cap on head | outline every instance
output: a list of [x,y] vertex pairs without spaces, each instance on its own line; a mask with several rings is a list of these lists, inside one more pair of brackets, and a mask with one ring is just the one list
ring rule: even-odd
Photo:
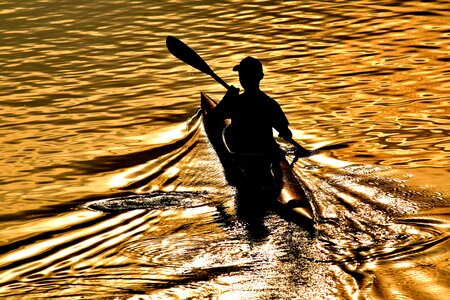
[[233,71],[237,71],[242,72],[240,71],[262,75],[263,75],[263,68],[261,62],[257,59],[249,56],[245,58],[239,63],[239,64],[233,67]]

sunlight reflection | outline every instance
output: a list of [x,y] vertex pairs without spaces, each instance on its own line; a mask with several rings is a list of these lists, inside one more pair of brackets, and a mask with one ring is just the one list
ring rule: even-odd
[[127,137],[126,136],[126,140],[138,141],[142,141],[148,144],[167,144],[173,141],[181,138],[186,135],[186,133],[189,128],[189,123],[179,123],[181,124],[168,125],[164,131],[152,131],[152,133],[137,136]]
[[[182,1],[117,1],[59,0],[25,1],[6,0],[1,2],[0,65],[1,175],[1,275],[0,298],[47,298],[188,299],[193,298],[248,299],[450,299],[448,234],[450,229],[448,193],[434,194],[437,189],[449,190],[449,78],[448,74],[449,18],[448,1],[379,1],[357,0],[350,6],[344,1]],[[238,86],[238,76],[230,69],[248,54],[262,59],[265,75],[261,88],[281,104],[297,141],[309,149],[352,140],[353,145],[299,160],[294,170],[308,189],[317,217],[313,233],[272,210],[255,226],[236,214],[235,188],[228,186],[217,158],[200,129],[199,91],[212,91],[220,98],[225,90],[208,76],[176,60],[167,52],[163,38],[173,33],[193,47],[226,82]],[[184,190],[207,192],[212,196],[201,200],[194,192],[189,202],[180,192],[178,201],[167,202],[166,194],[157,200],[143,193],[150,191]],[[86,199],[100,199],[110,203],[113,209],[99,213],[79,207]],[[397,182],[393,173],[374,164],[414,175]],[[140,194],[126,205],[115,193]],[[410,179],[427,191],[409,189]],[[256,236],[260,227],[268,228],[265,237]]]
[[[49,231],[61,229],[61,224],[68,226],[89,221],[98,217],[102,213],[91,211],[82,210],[63,214],[55,218],[50,218],[36,221],[34,223],[29,224],[24,228],[20,228],[20,231],[27,234],[39,232],[42,230]],[[55,244],[56,240],[51,240],[37,244],[36,244],[31,247],[26,247],[16,250],[11,253],[0,256],[0,265],[4,265],[10,262],[21,259],[27,258],[50,248]],[[19,231],[18,227],[14,228],[10,228],[10,230]]]
[[335,168],[342,168],[354,164],[351,162],[349,162],[341,160],[335,159],[324,154],[317,154],[319,155],[315,155],[307,159],[317,162],[320,164]]
[[146,166],[150,165],[156,161],[158,160],[156,159],[154,160],[149,162],[143,165],[140,165],[129,169],[118,174],[113,176],[109,181],[108,186],[111,188],[116,188],[123,187],[136,180],[138,180],[147,176],[146,172],[137,177],[131,176],[134,174],[138,173],[142,170],[146,168]]
[[413,262],[409,261],[399,261],[401,262],[397,262],[393,263],[393,266],[396,268],[402,268],[409,269],[407,268],[412,268],[416,265]]

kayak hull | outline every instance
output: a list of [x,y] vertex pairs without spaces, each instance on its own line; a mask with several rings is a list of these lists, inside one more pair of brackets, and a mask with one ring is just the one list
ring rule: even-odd
[[[229,184],[239,187],[250,187],[253,189],[257,189],[256,185],[252,182],[250,182],[243,172],[241,166],[235,156],[229,150],[225,144],[222,135],[223,130],[231,123],[229,119],[222,120],[216,117],[210,113],[218,103],[206,94],[201,92],[201,107],[204,127],[209,140],[215,150],[224,169],[225,176]],[[272,199],[276,199],[278,204],[299,216],[304,220],[313,221],[314,217],[313,210],[304,190],[289,164],[287,160],[283,157],[280,162],[281,172],[281,178],[268,189],[267,187],[259,188],[259,192],[269,195]]]

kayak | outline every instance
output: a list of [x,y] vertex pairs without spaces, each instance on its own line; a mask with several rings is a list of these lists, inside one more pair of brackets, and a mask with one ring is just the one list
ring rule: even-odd
[[[224,169],[225,176],[229,184],[239,188],[249,184],[243,171],[240,167],[239,160],[245,159],[245,157],[235,157],[238,155],[232,152],[227,145],[223,134],[224,130],[232,122],[228,119],[223,120],[215,117],[210,113],[218,103],[206,94],[201,92],[201,109],[203,118],[203,122],[206,134],[216,153]],[[280,163],[281,171],[280,180],[272,186],[271,192],[276,203],[282,207],[299,216],[304,220],[313,221],[314,217],[313,210],[302,186],[285,157],[283,157]],[[266,186],[261,186],[260,191],[266,192]],[[253,185],[253,188],[258,188]]]

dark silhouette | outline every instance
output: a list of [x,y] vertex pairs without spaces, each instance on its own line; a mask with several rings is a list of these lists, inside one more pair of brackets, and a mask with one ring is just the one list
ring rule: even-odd
[[[222,80],[197,53],[184,43],[175,37],[167,36],[166,41],[167,48],[175,57],[210,76],[228,90],[227,94],[219,108],[215,109],[218,103],[204,93],[201,93],[201,111],[205,130],[209,140],[214,148],[223,167],[228,183],[237,187],[239,191],[247,188],[252,196],[262,192],[265,198],[275,200],[283,207],[287,208],[307,222],[312,221],[314,217],[313,210],[304,190],[297,179],[279,146],[275,141],[272,135],[272,128],[278,130],[281,136],[286,139],[298,148],[297,155],[308,156],[314,153],[305,149],[292,140],[292,134],[288,127],[289,123],[277,103],[260,90],[259,84],[264,76],[261,63],[257,59],[249,58],[244,60],[234,69],[239,71],[240,80],[245,92],[240,96],[239,91]],[[228,115],[231,119],[232,127],[227,126],[230,122]],[[241,108],[246,105],[246,110]],[[240,125],[238,120],[243,121]],[[244,102],[240,100],[249,100]]]
[[[225,138],[228,148],[238,156],[244,157],[246,166],[244,170],[249,178],[257,178],[259,182],[272,181],[281,178],[280,160],[284,157],[284,153],[274,139],[272,129],[278,130],[279,136],[287,141],[292,142],[292,133],[289,127],[289,123],[279,104],[260,89],[260,83],[264,76],[262,64],[257,58],[247,57],[232,69],[239,72],[239,81],[245,92],[239,94],[239,89],[233,86],[230,87],[221,102],[216,106],[212,112],[215,117],[224,119],[231,118],[231,125],[225,131]],[[297,150],[305,156],[309,155],[309,151],[297,145]],[[267,173],[272,169],[272,174]]]
[[250,223],[257,225],[268,207],[263,203],[269,203],[274,201],[287,210],[291,210],[294,215],[301,218],[302,222],[310,222],[313,218],[313,213],[312,208],[302,187],[289,165],[288,161],[283,156],[279,160],[279,171],[281,172],[279,180],[275,180],[270,166],[271,162],[270,158],[260,154],[240,154],[230,153],[229,148],[225,144],[222,134],[224,130],[231,121],[228,119],[224,119],[218,114],[214,114],[214,110],[218,103],[204,93],[201,93],[201,105],[204,127],[209,140],[214,148],[223,167],[225,176],[229,184],[237,187],[239,208],[239,215],[245,216],[253,210],[261,208],[262,212],[251,212],[256,216],[250,216]]

